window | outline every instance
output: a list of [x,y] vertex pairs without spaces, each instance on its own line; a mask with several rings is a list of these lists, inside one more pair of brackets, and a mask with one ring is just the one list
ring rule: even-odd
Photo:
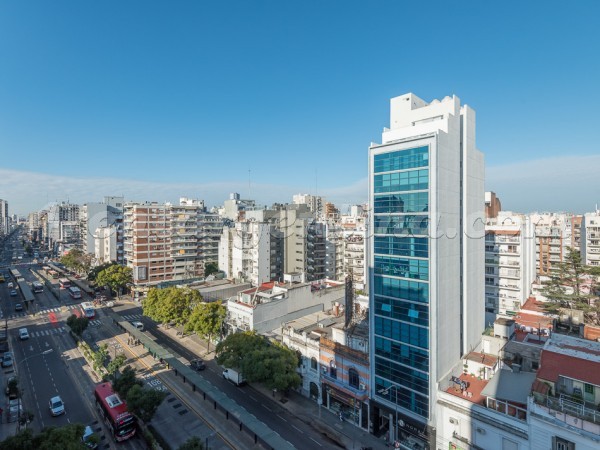
[[553,436],[552,450],[575,450],[575,445],[574,443],[562,438],[555,436]]
[[348,373],[349,381],[349,385],[354,388],[358,389],[359,387],[360,382],[360,378],[357,370],[353,368],[350,368]]
[[537,361],[532,361],[531,366],[532,364],[532,370],[538,370],[539,368],[539,362]]
[[494,267],[485,267],[485,273],[488,274],[492,274],[493,276],[494,272]]
[[317,370],[317,362],[316,358],[312,357],[311,360],[311,369],[313,370]]
[[334,360],[331,360],[330,363],[330,377],[336,379],[337,379],[337,370],[336,365]]
[[587,384],[584,385],[584,392],[587,394],[594,395],[594,385],[585,383]]

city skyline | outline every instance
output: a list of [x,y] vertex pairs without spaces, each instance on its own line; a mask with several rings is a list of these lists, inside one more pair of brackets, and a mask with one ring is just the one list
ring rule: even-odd
[[[486,189],[497,192],[505,209],[526,213],[533,211],[591,212],[599,201],[595,174],[600,170],[594,110],[600,96],[593,82],[600,75],[598,64],[585,55],[598,54],[600,43],[594,37],[594,13],[599,7],[591,2],[582,2],[563,10],[558,3],[548,3],[542,12],[533,5],[517,5],[453,7],[440,1],[433,16],[424,7],[385,3],[379,9],[356,3],[284,5],[277,3],[246,4],[241,2],[213,5],[182,3],[177,9],[155,4],[52,4],[37,3],[35,8],[17,2],[0,6],[0,46],[6,67],[0,74],[0,143],[3,159],[0,169],[0,196],[9,202],[10,212],[23,215],[53,201],[95,202],[107,195],[124,195],[128,200],[175,201],[181,196],[204,199],[209,206],[219,205],[232,191],[263,204],[291,201],[291,195],[302,192],[321,195],[338,206],[365,202],[368,195],[366,166],[369,142],[379,142],[382,124],[387,124],[389,98],[411,92],[428,101],[455,94],[479,116],[477,143],[486,160]],[[398,17],[411,17],[396,27]],[[427,13],[427,20],[411,20]]]

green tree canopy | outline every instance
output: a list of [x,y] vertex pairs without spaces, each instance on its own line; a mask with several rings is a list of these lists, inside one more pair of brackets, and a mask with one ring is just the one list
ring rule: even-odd
[[1,442],[0,443],[0,450],[12,450],[16,449],[23,450],[84,450],[88,448],[83,444],[82,439],[85,427],[81,424],[71,424],[61,427],[46,427],[39,433],[34,435],[30,429],[23,430]]
[[187,322],[196,306],[202,302],[202,298],[198,291],[187,288],[170,287],[165,289],[151,288],[142,303],[143,314],[151,318],[156,321],[164,324],[173,322],[177,325],[182,325]]
[[543,304],[547,313],[558,314],[562,308],[569,308],[583,311],[585,323],[600,324],[600,302],[596,301],[598,297],[598,278],[600,274],[600,268],[583,265],[580,252],[570,246],[563,261],[553,265],[549,280],[543,283],[542,294],[549,300]]
[[160,405],[166,396],[166,393],[152,389],[144,388],[136,384],[129,389],[126,399],[129,410],[141,420],[147,423],[151,420]]
[[204,450],[205,448],[201,440],[196,436],[194,436],[190,438],[179,447],[178,450]]
[[218,263],[214,262],[207,262],[205,266],[205,271],[204,269],[205,276],[208,276],[215,273],[219,272]]
[[68,253],[60,258],[60,262],[66,267],[77,272],[88,272],[90,268],[91,264],[91,256],[78,249],[71,249]]
[[111,265],[97,274],[96,279],[97,284],[101,286],[109,286],[111,290],[116,291],[118,296],[120,296],[120,292],[123,287],[132,282],[132,268],[119,265]]
[[123,353],[120,353],[108,363],[107,368],[108,373],[112,375],[113,378],[117,378],[116,377],[120,368],[126,362],[127,358]]
[[117,265],[117,263],[115,262],[107,262],[95,267],[91,268],[89,272],[88,271],[87,279],[90,281],[96,281],[97,275],[102,271],[112,266]]
[[66,323],[70,328],[77,336],[81,336],[83,332],[87,327],[89,323],[89,319],[86,317],[78,317],[74,315],[69,316]]
[[230,335],[217,345],[217,362],[221,365],[239,370],[249,382],[253,381],[265,383],[268,387],[283,390],[300,386],[301,379],[297,371],[299,360],[296,352],[276,342],[271,342],[265,337],[259,335],[254,332],[244,332]]
[[117,392],[122,399],[126,399],[129,390],[135,385],[143,386],[143,382],[136,378],[136,374],[135,370],[130,366],[126,366],[122,371],[120,375],[113,380],[112,385],[114,391]]
[[193,332],[202,337],[207,339],[208,343],[208,349],[210,352],[210,342],[213,336],[221,335],[222,326],[227,314],[226,308],[222,304],[220,301],[207,303],[201,302],[196,304],[185,326],[185,330],[189,332]]

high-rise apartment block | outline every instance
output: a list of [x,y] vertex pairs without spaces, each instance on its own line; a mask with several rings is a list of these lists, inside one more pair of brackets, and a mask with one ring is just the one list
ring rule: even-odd
[[536,252],[536,272],[538,276],[549,276],[558,263],[562,263],[572,243],[571,216],[564,213],[532,213],[530,216],[535,230]]
[[485,229],[485,292],[486,324],[493,324],[497,315],[512,316],[516,315],[529,296],[531,285],[535,277],[535,242],[533,225],[529,216],[505,211],[500,211],[495,218],[487,218]]
[[10,232],[9,224],[8,201],[0,199],[0,236],[6,235]]
[[584,215],[581,221],[581,235],[580,239],[581,245],[581,255],[583,264],[593,266],[600,266],[600,210],[596,210],[595,212],[587,213]]
[[434,443],[438,383],[445,378],[460,359],[479,343],[484,326],[484,175],[483,155],[475,146],[475,112],[454,96],[427,103],[412,93],[391,99],[390,128],[383,131],[381,144],[371,144],[369,151],[369,200],[373,213],[368,227],[373,238],[369,241],[370,293],[370,362],[373,411],[371,417],[375,431],[388,426],[392,436],[401,441],[410,435],[410,441],[425,448]]
[[217,262],[217,260],[208,260],[205,256],[205,248],[208,247],[210,254],[214,254],[215,243],[212,241],[205,246],[204,234],[208,234],[214,237],[214,227],[211,225],[206,233],[203,224],[206,220],[206,211],[202,201],[181,198],[180,205],[151,203],[126,203],[124,208],[125,250],[125,263],[133,269],[133,276],[136,286],[153,286],[164,282],[190,280],[204,276],[204,269],[207,262]]

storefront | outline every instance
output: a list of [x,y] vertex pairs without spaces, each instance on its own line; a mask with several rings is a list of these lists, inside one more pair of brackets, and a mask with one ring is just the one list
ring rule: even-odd
[[368,417],[369,413],[368,394],[358,395],[333,383],[323,382],[323,405],[328,409],[338,415],[341,413],[344,420],[353,424],[363,429],[368,430]]
[[395,430],[394,423],[396,415],[398,419],[397,426],[398,436],[395,442],[395,447],[408,450],[422,450],[435,449],[435,429],[425,424],[405,415],[398,411],[373,403],[373,409],[371,413],[373,420],[373,428],[372,433],[378,436],[384,432],[390,441],[393,439]]

